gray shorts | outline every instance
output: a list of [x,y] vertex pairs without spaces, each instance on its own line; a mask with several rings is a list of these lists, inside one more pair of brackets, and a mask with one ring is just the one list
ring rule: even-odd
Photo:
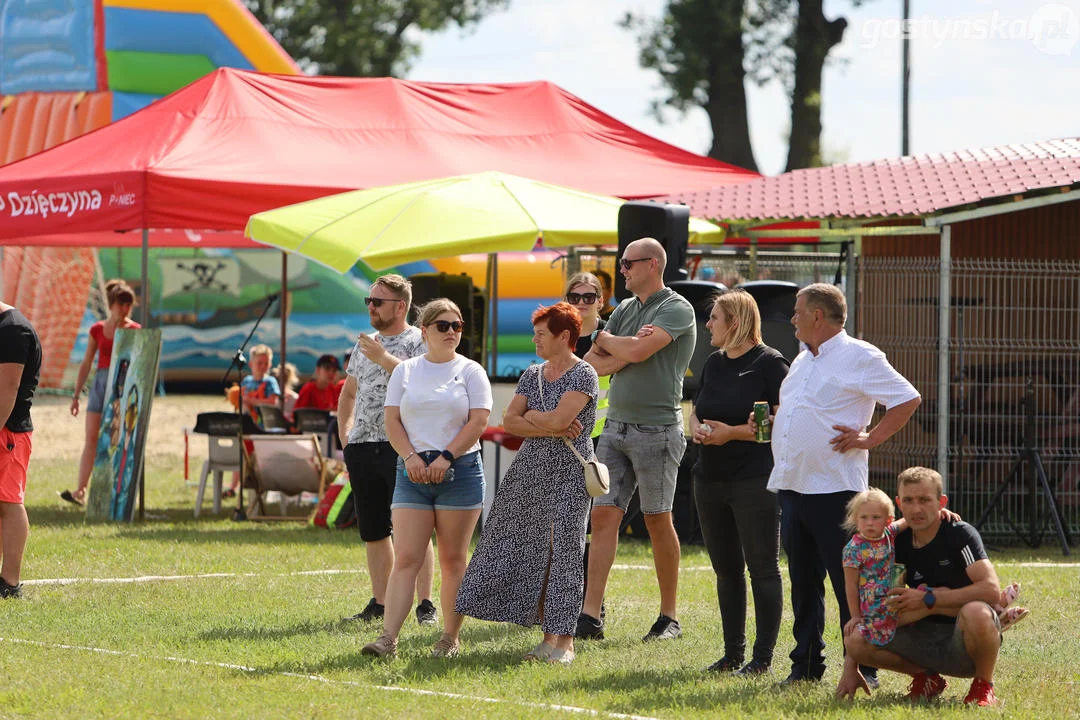
[[[890,643],[882,647],[927,670],[954,677],[968,678],[975,676],[975,664],[967,652],[962,631],[957,623],[935,622],[925,620],[897,628],[894,638]],[[987,603],[987,610],[991,613],[1000,632],[1000,620]]]
[[109,369],[97,369],[94,375],[91,384],[86,408],[86,412],[103,413],[105,395]]
[[609,493],[594,499],[594,506],[617,506],[625,512],[636,489],[639,489],[641,509],[644,514],[671,513],[679,467],[686,446],[682,423],[666,425],[651,425],[631,424],[614,421],[609,418],[600,437],[596,452],[599,461],[607,465],[610,475]]

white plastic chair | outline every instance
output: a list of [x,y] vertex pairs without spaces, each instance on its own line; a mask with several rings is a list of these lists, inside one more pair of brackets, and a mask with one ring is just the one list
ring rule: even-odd
[[239,472],[241,468],[240,461],[240,451],[238,447],[238,439],[234,436],[226,436],[208,435],[209,444],[208,458],[204,461],[200,478],[194,510],[194,517],[199,517],[209,474],[213,472],[213,490],[214,514],[220,513],[222,496],[223,476],[225,472]]

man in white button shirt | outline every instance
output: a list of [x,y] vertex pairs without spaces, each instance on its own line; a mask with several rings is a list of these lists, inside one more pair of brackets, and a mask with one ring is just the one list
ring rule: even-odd
[[[824,580],[827,572],[837,601],[841,628],[850,617],[845,595],[842,551],[850,536],[841,528],[849,498],[868,487],[868,451],[884,442],[906,424],[922,400],[917,390],[889,364],[883,352],[868,343],[849,337],[844,330],[848,308],[843,294],[834,286],[817,282],[798,292],[792,323],[805,349],[795,358],[780,390],[780,402],[772,432],[774,464],[768,487],[777,494],[781,511],[781,538],[788,559],[794,620],[793,633],[796,646],[790,655],[793,669],[783,685],[805,680],[819,681],[824,673]],[[888,409],[877,425],[866,431],[878,402]]]

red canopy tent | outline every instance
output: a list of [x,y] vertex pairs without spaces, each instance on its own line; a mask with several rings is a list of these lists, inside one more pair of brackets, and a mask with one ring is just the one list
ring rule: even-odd
[[[390,79],[353,79],[272,75],[222,68],[125,119],[0,169],[0,245],[139,245],[140,237],[118,231],[153,229],[242,230],[250,214],[336,192],[487,170],[500,170],[578,189],[632,199],[741,182],[758,177],[755,173],[678,149],[624,125],[550,83],[472,84],[421,83]],[[193,246],[185,233],[154,233],[154,246]],[[250,241],[231,234],[203,239],[204,244],[248,246]]]

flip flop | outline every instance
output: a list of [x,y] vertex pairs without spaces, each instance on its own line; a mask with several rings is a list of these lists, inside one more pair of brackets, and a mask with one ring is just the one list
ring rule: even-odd
[[1007,609],[999,615],[999,619],[1001,626],[1001,632],[1004,632],[1028,616],[1031,612],[1027,609],[1022,607],[1012,607]]
[[67,502],[71,503],[80,507],[84,506],[84,502],[76,498],[69,490],[65,490],[59,493],[60,498]]

